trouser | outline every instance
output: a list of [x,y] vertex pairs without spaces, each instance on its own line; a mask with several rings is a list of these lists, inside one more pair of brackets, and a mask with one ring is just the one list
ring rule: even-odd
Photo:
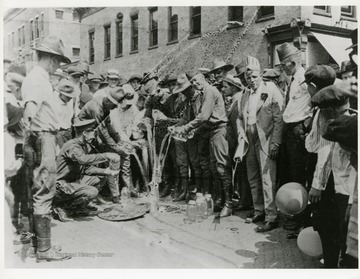
[[57,138],[57,143],[60,149],[61,149],[64,144],[71,139],[72,139],[72,130],[70,127],[69,129],[63,130],[58,131],[56,138]]
[[53,202],[54,207],[66,207],[70,208],[76,206],[87,204],[93,199],[97,197],[98,193],[106,182],[106,177],[90,176],[85,176],[78,182],[68,182],[73,189],[73,193],[69,194],[64,193],[64,192],[57,188],[56,193],[54,197],[54,204]]
[[304,120],[296,123],[286,123],[286,132],[284,146],[282,155],[286,157],[282,159],[287,163],[284,165],[285,169],[281,171],[282,175],[287,175],[283,179],[283,183],[292,182],[296,182],[301,184],[305,187],[309,188],[311,187],[313,174],[314,173],[317,160],[317,154],[307,152],[305,145],[305,135],[307,131],[304,125]]
[[33,201],[34,214],[50,214],[51,212],[53,198],[55,194],[56,166],[56,134],[49,132],[38,132],[33,135],[29,136],[25,139],[24,150],[24,155],[26,167],[26,182],[31,186]]
[[324,268],[338,268],[338,263],[340,251],[343,245],[345,245],[344,241],[346,237],[346,232],[344,231],[345,221],[345,213],[348,202],[348,196],[340,194],[335,194],[333,174],[331,173],[325,189],[322,193],[320,202],[313,204],[313,214],[312,219],[314,230],[318,231],[322,243],[324,262]]
[[171,141],[165,161],[165,163],[163,171],[163,180],[167,183],[172,180],[174,182],[180,178],[179,169],[177,162],[176,143],[171,138]]
[[11,177],[10,182],[10,186],[14,195],[14,208],[13,215],[12,217],[14,222],[16,222],[20,212],[27,215],[28,214],[27,201],[27,197],[26,176],[26,166],[24,165],[23,164],[21,168],[20,168],[15,176]]
[[277,217],[277,210],[275,202],[276,170],[276,161],[269,158],[262,149],[256,126],[255,124],[247,127],[247,136],[249,143],[249,148],[246,157],[247,172],[255,211],[255,215],[261,215],[265,213],[265,221],[271,222],[275,222]]
[[248,180],[247,174],[246,161],[244,160],[236,164],[232,159],[234,156],[236,151],[237,143],[233,134],[228,130],[227,133],[227,137],[229,145],[229,149],[230,159],[232,163],[233,175],[234,190],[240,195],[240,204],[243,206],[252,206],[252,199],[250,187]]
[[228,143],[226,139],[226,125],[221,123],[217,128],[210,130],[210,160],[211,166],[215,166],[217,176],[214,177],[220,177],[226,201],[231,201],[232,195],[232,181],[230,161],[229,156],[229,148]]
[[195,180],[198,193],[199,192],[207,193],[211,192],[211,167],[209,149],[210,134],[207,130],[202,130],[197,132],[193,138],[187,141],[187,146],[186,144],[188,150],[189,160],[194,170]]

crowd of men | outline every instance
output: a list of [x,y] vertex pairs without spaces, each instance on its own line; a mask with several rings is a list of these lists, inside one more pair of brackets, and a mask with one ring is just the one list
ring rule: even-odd
[[[292,43],[284,43],[277,50],[281,63],[274,68],[262,70],[257,58],[249,56],[235,66],[215,58],[212,68],[195,69],[175,75],[171,73],[161,79],[153,73],[133,75],[127,79],[115,69],[109,69],[105,75],[90,72],[88,63],[82,61],[76,66],[60,67],[60,63],[69,64],[70,60],[64,56],[62,40],[54,36],[45,37],[37,49],[38,62],[27,75],[24,67],[4,60],[5,146],[5,172],[7,183],[6,191],[15,228],[19,213],[30,217],[31,241],[35,249],[38,261],[65,260],[65,255],[52,253],[55,248],[51,245],[51,213],[62,222],[72,221],[75,214],[89,214],[97,209],[96,204],[122,203],[121,193],[129,192],[134,199],[145,193],[152,173],[151,162],[151,147],[159,154],[164,136],[169,133],[174,137],[170,143],[161,177],[160,198],[171,197],[174,202],[190,201],[196,193],[211,194],[220,217],[227,217],[236,211],[249,210],[246,222],[259,224],[255,232],[266,232],[278,227],[279,215],[275,201],[276,191],[287,182],[298,182],[308,191],[311,204],[303,213],[287,218],[284,228],[294,231],[288,237],[296,237],[301,228],[312,225],[319,234],[322,242],[325,267],[357,267],[357,29],[352,34],[350,61],[345,61],[337,68],[332,65],[315,65],[305,69],[302,64],[302,53]],[[236,75],[229,74],[234,68]]]

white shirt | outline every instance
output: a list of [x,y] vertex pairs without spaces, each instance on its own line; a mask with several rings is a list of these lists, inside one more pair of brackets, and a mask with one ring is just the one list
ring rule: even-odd
[[107,96],[108,87],[104,87],[106,88],[103,88],[99,90],[96,91],[93,96],[94,98],[99,96],[103,97],[102,98]]
[[319,110],[314,117],[312,129],[306,139],[305,143],[306,149],[310,152],[317,153],[318,155],[317,162],[312,184],[312,188],[319,190],[325,190],[331,171],[334,177],[335,192],[345,195],[349,195],[349,203],[352,203],[354,188],[356,180],[356,170],[350,165],[350,157],[351,153],[343,149],[338,143],[329,141],[325,139],[320,135],[319,126]]
[[74,107],[73,100],[72,98],[68,103],[67,101],[67,103],[62,100],[59,95],[61,94],[55,91],[54,92],[57,96],[57,100],[59,104],[59,111],[58,116],[60,129],[67,129],[71,128],[71,121],[74,114],[74,110],[73,105]]
[[23,97],[25,108],[28,101],[36,104],[38,110],[31,122],[30,127],[31,131],[56,131],[59,129],[58,112],[59,108],[58,103],[56,100],[57,96],[53,93],[53,89],[50,80],[49,74],[42,68],[36,65],[27,76],[24,80],[21,89]]
[[257,105],[259,101],[260,97],[260,91],[258,90],[260,87],[259,85],[259,87],[255,92],[253,91],[250,93],[249,98],[247,113],[248,121],[247,120],[248,125],[252,125],[256,124],[256,119]]
[[293,76],[293,80],[290,85],[290,91],[288,92],[289,96],[289,101],[287,105],[283,114],[283,119],[285,123],[293,123],[301,121],[307,118],[312,116],[312,109],[310,105],[311,103],[311,97],[308,92],[306,83],[301,84],[305,79],[304,75],[306,70],[302,67],[300,67]]

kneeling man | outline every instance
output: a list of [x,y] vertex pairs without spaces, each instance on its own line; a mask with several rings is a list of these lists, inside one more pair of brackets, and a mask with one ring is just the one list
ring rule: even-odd
[[[107,181],[113,197],[119,197],[118,179],[120,160],[119,155],[112,153],[98,153],[94,145],[96,123],[94,119],[76,122],[74,125],[76,131],[77,137],[65,143],[62,148],[57,158],[57,170],[56,193],[53,204],[54,208],[54,212],[58,215],[59,219],[64,222],[73,220],[67,216],[67,210],[72,210],[86,207],[91,200],[97,197],[99,191]],[[110,167],[106,168],[101,168],[96,165],[109,162]]]

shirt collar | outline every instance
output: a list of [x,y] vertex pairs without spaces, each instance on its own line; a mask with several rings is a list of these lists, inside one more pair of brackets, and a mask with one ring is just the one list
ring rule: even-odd
[[303,80],[305,79],[304,75],[305,73],[305,69],[302,67],[300,67],[300,69],[299,67],[293,76],[294,80]]

